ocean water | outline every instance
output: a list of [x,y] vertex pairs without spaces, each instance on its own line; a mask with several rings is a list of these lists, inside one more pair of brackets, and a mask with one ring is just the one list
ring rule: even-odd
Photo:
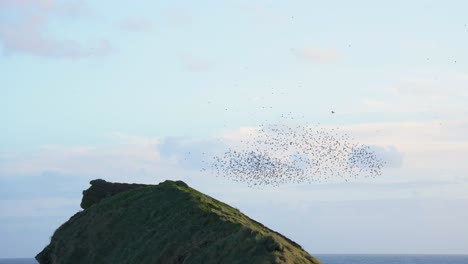
[[320,260],[325,264],[468,264],[468,255],[356,255],[325,255],[317,254],[313,255]]
[[[319,254],[314,256],[319,259],[325,264],[468,264],[468,255],[325,255]],[[34,259],[30,258],[31,259],[0,259],[0,264],[38,264]]]
[[33,258],[22,258],[8,259],[0,258],[0,264],[38,264],[38,262]]

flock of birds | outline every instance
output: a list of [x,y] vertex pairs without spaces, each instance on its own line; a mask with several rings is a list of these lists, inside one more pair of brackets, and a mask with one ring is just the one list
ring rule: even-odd
[[[336,128],[329,128],[321,125],[293,124],[286,122],[279,122],[271,124],[261,124],[258,129],[252,131],[249,137],[228,148],[223,154],[213,156],[211,160],[205,162],[208,168],[212,170],[218,176],[226,177],[234,181],[247,183],[249,187],[278,186],[286,183],[323,182],[342,178],[346,181],[363,177],[367,178],[381,176],[385,161],[381,158],[368,146],[358,143],[345,133]],[[206,171],[207,167],[201,170]]]

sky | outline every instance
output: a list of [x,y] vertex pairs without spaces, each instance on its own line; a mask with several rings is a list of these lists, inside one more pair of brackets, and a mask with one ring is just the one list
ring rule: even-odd
[[[327,253],[397,253],[468,254],[468,163],[468,51],[468,3],[464,1],[372,1],[368,0],[348,1],[170,1],[0,0],[0,257],[33,257],[47,245],[54,230],[80,209],[81,192],[89,187],[89,181],[98,178],[113,181],[156,184],[167,179],[180,179],[202,192],[238,208],[247,215],[296,241],[312,254]],[[199,171],[197,158],[187,161],[183,157],[188,152],[199,153],[220,147],[220,143],[245,138],[263,122],[275,122],[283,113],[292,113],[300,124],[320,123],[325,127],[338,127],[364,144],[372,145],[389,164],[378,178],[343,182],[339,180],[321,183],[294,184],[258,189]]]

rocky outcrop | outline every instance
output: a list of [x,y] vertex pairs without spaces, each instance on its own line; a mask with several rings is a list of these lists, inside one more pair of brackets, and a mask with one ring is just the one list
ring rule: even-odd
[[81,208],[86,209],[105,198],[115,195],[119,193],[134,189],[140,188],[148,186],[144,184],[137,184],[117,183],[113,183],[100,179],[90,181],[91,187],[88,189],[83,191],[83,197],[81,203]]

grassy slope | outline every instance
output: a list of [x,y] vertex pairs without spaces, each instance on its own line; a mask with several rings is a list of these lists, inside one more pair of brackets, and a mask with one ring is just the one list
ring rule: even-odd
[[236,209],[201,193],[189,187],[183,182],[166,181],[160,184],[126,192],[107,198],[74,216],[56,231],[49,246],[37,256],[41,263],[55,263],[54,256],[61,256],[56,263],[236,263],[320,263],[292,241],[252,220]]

